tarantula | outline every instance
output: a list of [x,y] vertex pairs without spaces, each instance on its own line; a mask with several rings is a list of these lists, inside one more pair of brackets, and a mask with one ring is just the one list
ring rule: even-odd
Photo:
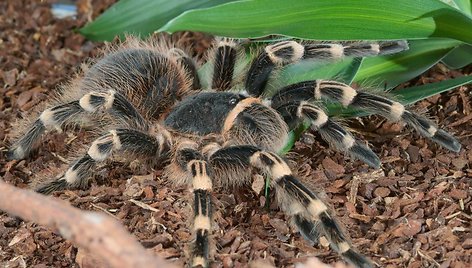
[[165,175],[171,181],[189,186],[193,194],[193,234],[190,267],[208,267],[210,260],[209,239],[212,223],[212,210],[211,193],[214,186],[233,187],[248,184],[255,172],[271,177],[271,186],[275,188],[278,204],[306,239],[317,244],[319,234],[325,236],[334,250],[356,267],[373,267],[372,262],[354,249],[325,203],[311,190],[302,184],[286,162],[278,153],[286,142],[289,131],[305,120],[310,120],[312,128],[320,133],[322,138],[335,148],[345,152],[375,168],[380,167],[380,160],[363,142],[356,140],[351,133],[327,115],[319,100],[327,99],[341,103],[345,107],[356,107],[373,112],[394,121],[404,121],[420,133],[450,150],[458,152],[461,146],[455,138],[425,118],[408,110],[399,102],[365,91],[358,91],[346,84],[327,80],[304,81],[281,88],[271,96],[265,93],[266,84],[273,73],[286,65],[309,59],[337,59],[343,57],[359,57],[397,53],[408,49],[407,41],[389,41],[374,43],[359,42],[342,44],[281,41],[258,49],[239,84],[235,67],[241,59],[241,47],[236,39],[217,39],[212,52],[213,71],[210,88],[202,88],[195,60],[182,50],[165,41],[153,39],[146,42],[131,38],[118,47],[110,49],[79,78],[66,87],[55,103],[48,103],[49,107],[40,113],[16,139],[7,155],[12,159],[26,158],[46,130],[60,130],[64,125],[81,122],[85,118],[106,132],[95,140],[83,156],[71,164],[64,174],[38,187],[36,191],[46,194],[68,188],[86,188],[96,165],[119,153],[126,159],[143,159],[151,166],[165,162]]

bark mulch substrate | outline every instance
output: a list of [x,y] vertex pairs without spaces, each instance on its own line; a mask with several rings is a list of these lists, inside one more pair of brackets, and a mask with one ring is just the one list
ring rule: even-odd
[[[436,120],[459,138],[464,147],[459,154],[449,152],[405,129],[398,124],[387,123],[382,119],[354,121],[352,126],[365,126],[356,128],[371,144],[383,161],[381,170],[373,170],[328,148],[315,133],[307,133],[288,157],[300,176],[323,196],[333,208],[359,250],[369,256],[382,267],[470,267],[472,260],[472,237],[471,230],[472,212],[471,191],[472,129],[471,88],[462,87],[450,93],[430,98],[415,105],[415,109],[426,110]],[[26,188],[35,176],[61,173],[67,166],[65,159],[75,145],[90,141],[91,136],[85,131],[49,135],[42,143],[40,149],[25,161],[5,161],[8,136],[14,122],[39,102],[47,98],[56,87],[77,71],[81,61],[97,54],[101,45],[86,40],[74,31],[76,27],[85,23],[88,15],[94,17],[110,3],[94,4],[92,10],[85,0],[77,20],[60,20],[53,17],[47,2],[9,0],[0,2],[0,149],[0,178],[21,188]],[[157,254],[180,263],[184,262],[186,243],[190,238],[188,194],[186,188],[174,188],[161,177],[161,170],[144,171],[114,162],[100,167],[90,189],[83,191],[65,191],[54,195],[82,209],[102,211],[117,219],[148,248]],[[321,246],[312,247],[289,225],[286,218],[272,201],[269,209],[264,207],[265,198],[248,187],[237,191],[219,191],[216,195],[218,211],[215,216],[215,267],[245,267],[249,261],[262,258],[278,267],[289,266],[315,255],[328,264],[339,259],[321,238]],[[0,213],[0,264],[7,267],[77,267],[79,262],[86,268],[90,256],[60,237],[52,230]],[[448,70],[440,65],[405,86],[419,85],[470,74],[471,67],[460,72]]]

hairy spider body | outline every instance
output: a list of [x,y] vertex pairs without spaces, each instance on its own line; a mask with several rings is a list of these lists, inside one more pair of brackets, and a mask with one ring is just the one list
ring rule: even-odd
[[306,239],[317,244],[319,235],[325,236],[333,249],[356,267],[374,267],[370,261],[355,250],[327,207],[313,191],[303,185],[278,153],[286,143],[289,131],[305,120],[309,120],[313,126],[329,144],[374,167],[380,166],[380,160],[370,149],[325,113],[317,100],[324,98],[339,102],[344,105],[367,109],[395,121],[403,120],[425,136],[454,151],[460,151],[460,145],[455,138],[419,115],[409,111],[400,103],[371,93],[355,90],[348,85],[339,82],[323,80],[306,81],[284,87],[271,96],[263,95],[266,84],[273,71],[286,65],[305,59],[321,59],[396,53],[408,49],[405,41],[374,43],[330,44],[298,43],[294,41],[279,42],[265,47],[252,61],[244,78],[243,90],[236,91],[235,78],[239,52],[236,40],[220,39],[213,50],[213,71],[209,88],[203,91],[195,62],[184,51],[162,41],[143,42],[132,39],[107,54],[86,71],[83,76],[64,90],[63,94],[23,130],[11,147],[8,156],[17,159],[25,158],[46,130],[60,130],[65,124],[79,122],[83,116],[106,130],[105,134],[95,139],[83,156],[72,163],[66,172],[55,179],[40,186],[35,190],[46,194],[67,188],[86,187],[95,166],[109,158],[113,154],[121,154],[155,162],[166,162],[165,173],[167,178],[175,183],[188,185],[193,193],[193,230],[194,236],[190,267],[209,266],[209,236],[211,232],[211,192],[215,186],[229,187],[247,185],[255,173],[261,173],[271,177],[271,186],[275,189],[279,205]]

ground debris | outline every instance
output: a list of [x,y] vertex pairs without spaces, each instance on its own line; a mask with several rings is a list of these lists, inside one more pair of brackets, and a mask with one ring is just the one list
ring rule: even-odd
[[[459,154],[451,153],[418,136],[398,123],[388,123],[376,117],[361,121],[364,125],[351,124],[357,133],[374,133],[365,137],[369,144],[382,160],[381,169],[374,170],[328,147],[315,132],[309,132],[310,145],[299,142],[288,157],[302,179],[328,203],[360,252],[370,257],[382,267],[469,267],[472,262],[471,212],[472,142],[471,106],[472,96],[470,87],[464,86],[458,90],[422,101],[412,108],[425,109],[442,126],[460,138],[463,148]],[[52,134],[41,143],[41,149],[25,160],[7,162],[4,156],[13,123],[42,100],[49,98],[58,86],[76,73],[81,62],[98,54],[104,44],[87,41],[74,30],[104,10],[114,0],[98,1],[92,5],[86,0],[81,0],[77,20],[55,20],[49,10],[49,1],[0,1],[0,36],[1,48],[0,93],[0,178],[19,187],[27,188],[37,174],[45,177],[55,175],[67,167],[60,158],[67,158],[73,146],[90,142],[92,136],[83,131],[74,132],[74,138],[63,134]],[[175,187],[161,178],[158,170],[134,176],[134,169],[122,164],[110,163],[99,169],[88,190],[63,191],[54,195],[82,209],[103,211],[118,219],[150,250],[182,265],[188,254],[187,241],[191,240],[190,219],[190,193],[186,187]],[[214,198],[218,205],[214,215],[214,247],[216,267],[264,267],[293,267],[295,263],[306,263],[302,267],[318,264],[310,258],[315,256],[327,263],[334,263],[340,258],[329,247],[317,246],[313,247],[298,234],[286,216],[279,211],[273,192],[269,195],[269,208],[265,207],[264,187],[265,178],[258,178],[253,185],[237,191],[222,189],[215,190]],[[0,213],[0,264],[10,267],[100,267],[99,263],[88,253],[76,248],[54,232]],[[419,85],[455,77],[463,74],[436,66],[421,77],[406,83],[403,87]],[[200,34],[189,33],[182,36],[190,43],[195,43],[195,39],[203,39]],[[471,73],[470,67],[460,71],[466,75]],[[202,41],[201,52],[210,45]]]

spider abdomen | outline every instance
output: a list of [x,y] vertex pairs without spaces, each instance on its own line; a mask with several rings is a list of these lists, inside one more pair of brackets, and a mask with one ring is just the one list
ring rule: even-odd
[[234,144],[247,144],[256,146],[265,150],[279,152],[287,142],[288,136],[288,126],[279,113],[272,108],[263,104],[259,98],[247,98],[238,103],[225,120],[224,128],[222,133],[224,137],[230,138]]
[[168,109],[177,101],[187,93],[191,86],[191,82],[183,66],[174,59],[166,55],[154,50],[145,48],[129,48],[114,52],[106,56],[95,64],[86,72],[82,81],[82,88],[85,90],[114,90],[126,96],[137,109],[141,111],[143,115],[149,118],[155,118]]

